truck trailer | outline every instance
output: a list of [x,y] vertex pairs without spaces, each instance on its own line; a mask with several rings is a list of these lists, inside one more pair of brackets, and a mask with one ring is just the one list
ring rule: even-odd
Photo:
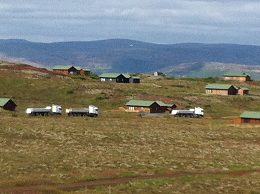
[[82,108],[84,109],[78,108],[72,108],[66,109],[66,114],[68,114],[68,116],[84,116],[97,117],[98,115],[98,107],[97,107],[93,105],[89,105],[89,107],[87,108]]
[[62,107],[58,105],[53,104],[52,106],[48,106],[44,108],[28,108],[26,109],[26,113],[30,115],[31,116],[44,116],[57,115],[61,115],[62,113]]
[[174,116],[181,117],[190,117],[199,118],[204,116],[204,109],[200,107],[195,107],[194,109],[184,110],[172,110],[171,114]]

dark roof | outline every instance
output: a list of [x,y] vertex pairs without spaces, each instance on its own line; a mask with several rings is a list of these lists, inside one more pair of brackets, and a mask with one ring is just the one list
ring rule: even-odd
[[116,78],[121,75],[122,75],[126,78],[131,78],[131,77],[135,79],[140,79],[140,77],[136,76],[132,76],[128,74],[122,73],[103,73],[98,77],[103,78]]
[[163,106],[170,107],[174,106],[176,104],[168,104],[161,101],[157,101],[145,100],[131,100],[125,104],[128,106],[137,106],[148,107],[152,105],[153,103],[157,103],[159,106]]
[[249,74],[242,72],[228,72],[223,75],[225,76],[230,76],[233,77],[231,76],[236,77],[242,77],[251,76]]
[[246,111],[240,115],[240,118],[247,118],[256,119],[260,119],[260,111]]

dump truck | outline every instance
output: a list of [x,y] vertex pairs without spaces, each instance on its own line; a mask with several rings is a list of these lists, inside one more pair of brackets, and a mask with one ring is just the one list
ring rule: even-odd
[[68,114],[68,116],[84,116],[97,117],[98,115],[98,107],[97,107],[93,105],[89,105],[89,107],[87,108],[72,108],[66,109],[66,114]]
[[190,117],[199,118],[204,116],[204,109],[200,107],[195,107],[194,109],[182,110],[172,110],[171,114],[174,116],[183,117]]
[[62,113],[62,107],[58,105],[54,104],[52,106],[48,106],[44,108],[28,108],[26,109],[26,113],[30,115],[31,116],[44,116],[57,115],[61,115]]

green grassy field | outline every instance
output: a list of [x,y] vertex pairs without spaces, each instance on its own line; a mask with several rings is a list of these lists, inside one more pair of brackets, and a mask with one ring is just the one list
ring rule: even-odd
[[[204,87],[208,83],[212,82],[223,83],[220,79],[214,78],[202,79],[189,79],[157,78],[147,75],[142,75],[141,84],[126,84],[106,83],[93,79],[82,80],[63,77],[53,77],[33,79],[25,78],[24,74],[8,72],[0,72],[0,97],[11,97],[18,106],[16,112],[0,111],[0,187],[39,184],[44,182],[53,183],[69,183],[81,180],[90,180],[108,177],[122,177],[165,173],[170,172],[206,172],[239,171],[260,169],[260,140],[259,125],[235,124],[229,123],[232,119],[237,118],[244,110],[260,110],[260,104],[257,98],[260,93],[260,82],[256,81],[249,83],[228,82],[243,87],[248,87],[252,96],[220,96],[206,95]],[[110,189],[114,193],[228,193],[252,193],[256,194],[260,186],[260,177],[258,173],[244,176],[203,176],[183,177],[136,181],[130,184],[119,185]],[[177,118],[169,116],[159,117],[143,117],[137,114],[112,111],[124,105],[129,99],[155,99],[174,103],[180,108],[199,106],[205,108],[205,117],[200,119],[192,118]],[[93,104],[99,107],[100,114],[97,118],[87,117],[69,117],[65,115],[49,117],[30,117],[24,113],[27,107],[44,107],[55,103],[61,105],[63,109],[71,107],[82,107]],[[99,187],[88,193],[108,193],[108,187]],[[84,189],[70,193],[87,193]]]

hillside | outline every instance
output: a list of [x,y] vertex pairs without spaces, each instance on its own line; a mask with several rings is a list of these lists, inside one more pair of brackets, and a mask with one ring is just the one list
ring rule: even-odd
[[[45,70],[44,76],[38,76],[42,69],[37,67],[30,72],[21,68],[27,66],[5,62],[5,65],[16,66],[16,68],[0,68],[0,97],[12,98],[17,105],[17,112],[0,111],[0,150],[1,154],[0,171],[0,192],[6,193],[5,187],[27,186],[29,189],[38,184],[38,193],[76,193],[83,194],[88,192],[97,194],[108,193],[108,188],[113,193],[171,193],[173,190],[180,193],[255,193],[260,189],[259,176],[260,165],[259,153],[260,125],[236,124],[230,122],[246,110],[260,111],[260,81],[254,81],[246,83],[232,82],[225,82],[217,78],[188,78],[156,77],[146,74],[141,74],[141,84],[122,84],[102,82],[98,79],[93,79],[89,77],[82,79],[75,77],[55,75]],[[160,117],[144,117],[137,113],[127,113],[119,111],[119,107],[125,107],[125,103],[132,99],[139,99],[162,100],[167,103],[174,103],[180,108],[188,108],[198,106],[203,107],[205,111],[205,118],[178,118],[167,115]],[[44,107],[52,104],[58,104],[62,106],[64,112],[66,108],[75,107],[84,107],[92,103],[99,107],[100,113],[99,117],[70,117],[66,115],[43,117],[29,117],[25,112],[26,107]],[[231,83],[241,87],[249,87],[251,96],[226,96],[206,95],[204,86],[208,83]],[[131,182],[111,187],[105,187],[101,185],[90,188],[81,185],[83,181],[106,180],[107,177],[111,180],[129,178]],[[77,183],[73,190],[68,188],[57,189],[60,183]],[[145,180],[138,180],[139,176],[145,176]],[[153,180],[148,179],[150,175],[154,176]],[[170,174],[177,176],[168,176]]]
[[[259,54],[260,46],[220,44],[190,44],[192,43],[167,45],[147,43],[138,41],[121,39],[115,39],[98,41],[82,42],[68,42],[46,43],[39,43],[22,40],[11,39],[9,40],[0,40],[0,59],[3,60],[30,64],[36,66],[45,67],[51,69],[56,65],[74,65],[91,68],[93,72],[98,74],[104,72],[117,72],[150,73],[157,70],[161,70],[169,76],[185,76],[208,77],[204,70],[207,66],[207,63],[215,62],[223,64],[221,69],[209,72],[210,77],[219,75],[219,71],[229,70],[229,64],[236,64],[249,66],[246,70],[258,70],[260,63],[260,58]],[[189,68],[183,68],[180,74],[173,69],[183,64],[189,64]],[[255,75],[259,78],[258,72],[255,71]]]

